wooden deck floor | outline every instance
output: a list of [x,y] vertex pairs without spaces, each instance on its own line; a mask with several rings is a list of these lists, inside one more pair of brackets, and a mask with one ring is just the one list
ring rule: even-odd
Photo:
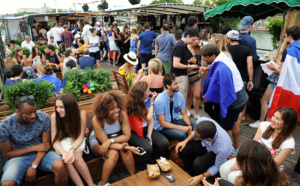
[[[300,128],[298,125],[297,130],[297,132],[295,137],[296,147],[296,154],[292,155],[290,155],[288,159],[285,163],[285,171],[288,172],[291,177],[290,180],[291,180],[290,185],[293,186],[300,186],[300,174],[297,173],[293,171],[296,164],[300,155]],[[244,125],[241,125],[240,130],[240,145],[244,142],[253,138],[251,137],[256,134],[256,130],[255,128],[251,128],[248,124]],[[117,174],[111,175],[108,182],[113,183],[129,176],[129,174],[126,170]],[[201,109],[199,115],[209,117],[204,111],[205,110]],[[191,116],[191,120],[195,121],[196,120],[192,117]],[[95,183],[98,185],[99,181]],[[192,109],[192,115],[194,111]]]

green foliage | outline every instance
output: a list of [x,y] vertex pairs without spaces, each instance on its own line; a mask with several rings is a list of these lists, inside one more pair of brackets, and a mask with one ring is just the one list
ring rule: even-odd
[[230,1],[231,0],[194,0],[193,3],[195,5],[202,5],[215,8],[216,7],[220,6]]
[[181,0],[154,0],[149,4],[151,5],[165,3],[173,3],[181,4],[185,3]]
[[63,89],[63,92],[69,93],[74,95],[79,102],[80,96],[81,91],[82,93],[82,86],[87,84],[87,82],[94,83],[95,91],[98,92],[103,92],[107,89],[112,87],[109,77],[111,74],[110,72],[100,69],[93,70],[93,69],[88,68],[81,72],[81,70],[76,70],[78,69],[67,71],[64,75],[67,81]]
[[272,36],[271,41],[272,39],[272,45],[273,49],[277,49],[279,46],[280,37],[282,24],[282,20],[278,18],[273,19],[273,21],[270,17],[268,20],[270,22],[266,24],[267,29],[269,29],[269,32]]
[[[41,54],[45,54],[46,45],[44,45],[40,46],[36,45],[39,50],[39,51]],[[59,47],[55,46],[54,45],[54,49],[59,51]]]
[[26,15],[33,14],[39,14],[36,12],[30,12],[25,11],[18,13],[14,14],[15,17]]
[[224,17],[221,16],[221,17],[212,18],[210,22],[211,26],[213,29],[215,33],[221,33],[221,31],[225,28],[230,28],[236,30],[238,30],[238,24],[240,23],[240,19],[238,16],[237,18],[233,17],[232,18]]
[[24,40],[25,42],[25,39],[16,39],[14,40],[16,44],[16,45],[21,46],[21,44]]
[[[58,12],[76,12],[73,10],[66,10],[58,9]],[[56,13],[56,9],[50,9],[45,12],[47,13]]]
[[[24,56],[25,54],[27,58],[29,57],[31,52],[30,51],[30,50],[26,48],[22,48]],[[15,57],[16,50],[14,49],[12,49],[11,52],[10,56],[13,58],[14,57]]]
[[5,102],[14,112],[15,110],[16,102],[19,97],[32,95],[34,96],[37,107],[37,109],[41,109],[46,103],[49,97],[55,95],[51,93],[51,90],[56,88],[55,87],[52,83],[52,85],[48,85],[48,82],[44,81],[37,83],[33,81],[29,82],[30,81],[22,81],[12,85],[8,86],[2,85],[3,94],[6,99]]

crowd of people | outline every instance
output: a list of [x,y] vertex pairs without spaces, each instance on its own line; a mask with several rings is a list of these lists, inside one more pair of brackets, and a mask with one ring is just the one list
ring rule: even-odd
[[[109,64],[116,65],[124,61],[123,65],[119,68],[119,72],[125,75],[127,81],[133,80],[127,95],[115,90],[98,94],[93,101],[94,115],[91,121],[93,129],[85,145],[84,134],[88,119],[86,112],[79,109],[76,99],[71,94],[62,94],[56,99],[55,111],[50,117],[36,108],[33,96],[20,97],[16,104],[16,113],[5,118],[0,125],[0,146],[4,155],[7,159],[1,181],[2,186],[19,184],[25,176],[25,181],[32,181],[36,175],[36,168],[55,173],[55,184],[65,185],[67,174],[76,185],[83,185],[80,175],[89,185],[93,185],[90,173],[82,157],[85,147],[89,146],[93,154],[101,157],[104,161],[100,185],[109,185],[108,180],[120,157],[131,176],[136,173],[133,153],[137,155],[139,162],[138,171],[145,170],[147,163],[152,163],[161,156],[166,155],[170,140],[174,139],[179,141],[175,148],[184,165],[185,169],[192,177],[189,181],[190,186],[198,185],[201,181],[205,185],[211,185],[205,178],[220,174],[222,179],[215,182],[220,185],[288,185],[286,176],[281,172],[284,163],[290,155],[295,153],[295,141],[293,137],[296,131],[298,115],[298,110],[289,105],[285,105],[266,116],[268,111],[267,104],[272,105],[272,94],[280,77],[281,68],[286,57],[295,56],[299,60],[300,27],[294,26],[286,29],[285,39],[286,47],[282,54],[279,66],[268,65],[269,69],[274,71],[267,89],[262,99],[261,120],[249,126],[258,128],[253,140],[248,141],[240,146],[240,123],[246,120],[245,114],[249,91],[253,90],[254,66],[259,58],[256,52],[256,41],[249,33],[252,27],[253,19],[250,15],[243,18],[239,27],[240,31],[227,29],[221,34],[210,34],[208,29],[198,30],[198,19],[192,15],[187,21],[187,28],[183,31],[177,31],[175,36],[169,33],[169,24],[164,24],[161,28],[161,33],[157,38],[149,23],[145,23],[143,33],[136,27],[131,28],[131,35],[126,25],[121,34],[116,25],[111,24],[108,33],[102,30],[98,23],[95,29],[85,20],[81,35],[72,39],[70,46],[76,44],[87,48],[80,48],[84,55],[77,61],[74,51],[66,46],[65,58],[63,62],[58,51],[54,50],[52,45],[46,46],[46,56],[42,55],[34,48],[29,60],[45,61],[47,65],[38,64],[30,69],[21,68],[26,59],[21,51],[16,52],[15,64],[12,69],[12,76],[8,81],[22,81],[22,73],[36,69],[39,78],[55,80],[50,74],[51,66],[64,71],[79,67],[84,70],[87,66],[98,68],[105,52],[112,52],[112,60],[108,57]],[[64,36],[71,35],[65,26],[65,31],[61,35],[61,40],[53,39],[57,44],[66,42]],[[199,113],[201,98],[204,103],[204,109],[210,117],[201,117]],[[193,116],[197,122],[190,120],[192,105],[195,110]],[[153,43],[155,54],[153,59],[152,52]],[[75,27],[77,33],[81,32],[80,28]],[[55,31],[59,27],[53,27],[51,33]],[[141,68],[136,67],[140,62]],[[55,151],[50,150],[51,145]]]

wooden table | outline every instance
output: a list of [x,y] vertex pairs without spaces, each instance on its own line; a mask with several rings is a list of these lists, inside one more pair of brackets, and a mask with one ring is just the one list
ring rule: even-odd
[[[172,161],[170,159],[169,161],[172,166],[171,170],[167,172],[162,172],[161,170],[161,174],[158,178],[154,179],[148,177],[147,174],[147,170],[142,171],[132,176],[126,178],[115,183],[111,184],[111,186],[161,186],[170,186],[168,185],[184,186],[188,185],[188,180],[192,177],[188,174]],[[169,181],[166,177],[167,175],[171,175],[175,178],[175,182],[171,183]]]

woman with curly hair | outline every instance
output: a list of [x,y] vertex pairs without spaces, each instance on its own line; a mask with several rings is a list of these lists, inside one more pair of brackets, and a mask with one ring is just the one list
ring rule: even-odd
[[[141,147],[147,152],[143,155],[139,156],[139,161],[140,165],[139,169],[142,170],[146,169],[146,166],[152,154],[153,159],[156,159],[165,154],[168,148],[169,142],[167,138],[157,131],[153,130],[154,124],[154,118],[153,114],[154,108],[154,101],[157,94],[154,92],[150,101],[149,99],[150,91],[147,83],[143,81],[139,81],[130,87],[125,106],[129,121],[131,129],[131,138],[129,142],[132,145]],[[154,146],[155,150],[152,150]]]
[[92,178],[88,168],[85,162],[82,157],[83,153],[85,149],[85,143],[84,136],[87,125],[87,120],[88,120],[86,111],[79,109],[77,102],[74,96],[67,93],[65,93],[58,96],[55,103],[55,112],[51,116],[51,136],[53,147],[57,153],[61,155],[63,160],[66,165],[71,179],[77,186],[84,185],[78,173],[78,171],[89,186],[94,186]]
[[[281,171],[283,168],[283,163],[286,161],[290,154],[295,154],[295,141],[293,137],[296,131],[297,123],[297,114],[295,110],[289,107],[282,107],[275,112],[272,117],[271,122],[261,122],[259,127],[254,138],[254,140],[259,142],[263,144],[264,146],[268,148],[277,166]],[[242,173],[239,167],[241,167],[240,162],[234,158],[234,159],[229,160],[223,164],[220,168],[220,173],[221,177],[231,182],[232,183],[236,182],[236,178]]]
[[116,90],[112,90],[112,91],[104,93],[98,94],[94,99],[94,111],[95,115],[92,120],[92,126],[94,131],[90,134],[89,141],[90,146],[94,154],[102,156],[105,160],[103,165],[103,169],[101,178],[100,185],[109,185],[108,180],[110,175],[117,163],[120,156],[130,175],[135,174],[135,166],[134,159],[132,153],[139,155],[139,150],[135,147],[127,145],[131,135],[129,122],[126,114],[121,110],[124,106],[124,96],[122,92]]
[[[258,142],[250,140],[246,142],[241,146],[236,158],[239,165],[239,170],[240,168],[242,174],[238,177],[236,183],[234,184],[222,179],[218,180],[214,185],[221,186],[234,186],[232,185],[239,186],[287,186],[288,184],[286,177],[283,172],[279,170],[276,160],[272,156],[272,155],[266,146]],[[205,180],[203,180],[204,186],[214,186],[210,184]]]

